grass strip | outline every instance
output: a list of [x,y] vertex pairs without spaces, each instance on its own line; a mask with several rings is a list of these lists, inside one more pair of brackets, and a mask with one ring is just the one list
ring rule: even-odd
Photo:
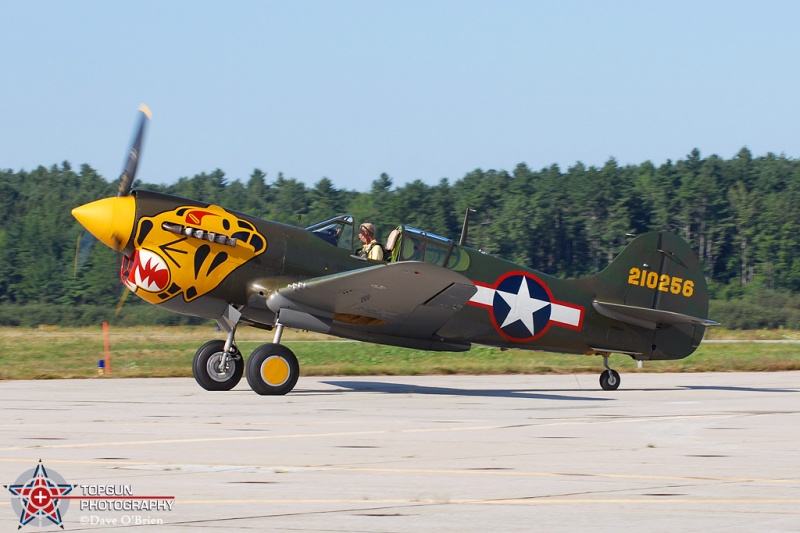
[[[467,352],[431,352],[341,340],[316,334],[286,331],[283,342],[295,352],[301,364],[302,375],[315,376],[490,374],[544,374],[599,373],[602,369],[602,358],[595,356],[568,355],[524,350],[504,350],[477,346]],[[44,328],[40,329],[0,328],[0,379],[49,379],[98,377],[97,362],[104,357],[102,328]],[[645,362],[643,369],[638,369],[635,361],[624,355],[613,355],[609,363],[620,372],[712,372],[800,370],[800,343],[788,342],[800,338],[797,332],[774,331],[770,332],[751,332],[748,337],[737,331],[726,335],[715,332],[714,339],[730,338],[738,342],[705,343],[692,355],[682,360]],[[206,341],[216,338],[223,339],[224,335],[207,327],[116,328],[110,333],[111,377],[191,377],[192,359],[197,348]],[[259,345],[272,340],[271,333],[246,327],[237,334],[237,344],[246,356]],[[754,340],[781,340],[781,343],[761,343]]]

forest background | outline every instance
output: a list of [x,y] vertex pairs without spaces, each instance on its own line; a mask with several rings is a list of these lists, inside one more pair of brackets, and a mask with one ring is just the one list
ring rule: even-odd
[[[472,217],[468,245],[559,277],[578,277],[597,272],[610,263],[634,235],[653,230],[670,230],[686,239],[701,259],[712,297],[710,317],[731,329],[787,328],[800,329],[800,177],[800,161],[770,153],[755,158],[746,147],[728,161],[715,155],[703,158],[697,148],[680,161],[621,166],[613,157],[600,168],[579,163],[563,172],[556,164],[536,171],[521,163],[513,171],[476,169],[451,184],[446,178],[432,186],[417,180],[396,188],[386,173],[374,180],[368,193],[339,189],[326,177],[311,186],[279,174],[271,181],[257,168],[246,181],[229,181],[221,170],[181,178],[169,186],[136,182],[133,186],[196,199],[288,224],[306,226],[341,213],[351,213],[357,221],[373,221],[382,240],[395,225],[407,224],[457,240],[466,208],[477,210]],[[115,195],[117,183],[107,181],[86,163],[77,171],[67,162],[30,171],[0,170],[0,325],[34,327],[43,324],[73,326],[96,324],[105,321],[121,325],[202,323],[195,319],[163,311],[130,297],[118,313],[114,313],[124,288],[118,278],[119,256],[85,232],[71,215],[71,209],[92,200]]]

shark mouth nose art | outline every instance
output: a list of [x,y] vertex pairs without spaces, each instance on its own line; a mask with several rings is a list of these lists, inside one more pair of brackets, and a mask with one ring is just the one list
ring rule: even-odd
[[160,256],[155,253],[145,249],[139,249],[134,251],[133,257],[123,262],[121,277],[123,281],[131,290],[135,291],[137,287],[150,292],[159,292],[166,289],[170,280],[170,271],[165,262]]

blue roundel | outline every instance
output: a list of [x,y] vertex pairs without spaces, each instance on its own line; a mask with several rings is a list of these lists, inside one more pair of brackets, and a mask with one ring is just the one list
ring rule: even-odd
[[547,327],[551,314],[551,302],[549,294],[542,284],[533,278],[521,275],[511,275],[500,282],[496,288],[493,300],[493,311],[496,323],[504,335],[516,339],[528,339],[537,335]]

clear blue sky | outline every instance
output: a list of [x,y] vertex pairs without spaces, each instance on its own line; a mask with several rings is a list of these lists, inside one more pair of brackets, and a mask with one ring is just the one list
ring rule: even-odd
[[800,139],[800,1],[607,0],[475,1],[404,0],[342,1],[7,1],[0,2],[0,64],[3,74],[0,86],[0,168],[18,170],[70,161],[74,167],[86,162],[111,181],[120,174],[139,105],[146,102],[153,111],[138,178],[150,183],[172,183],[181,177],[222,168],[229,180],[246,180],[259,167],[272,182],[280,172],[311,185],[328,176],[336,187],[364,191],[384,171],[399,185],[418,179],[433,184],[446,177],[453,183],[475,168],[512,170],[521,161],[536,169],[558,163],[564,170],[578,162],[599,166],[613,156],[623,165],[681,159],[695,147],[704,154],[731,158],[745,145],[757,156],[772,152],[797,158]]

